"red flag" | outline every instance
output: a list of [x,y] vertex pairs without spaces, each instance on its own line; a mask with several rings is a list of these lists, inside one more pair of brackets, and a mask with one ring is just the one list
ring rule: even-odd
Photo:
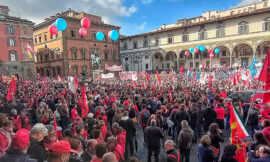
[[82,101],[81,105],[82,107],[81,106],[82,112],[82,119],[87,115],[89,110],[88,106],[86,102],[87,100],[86,95],[86,91],[85,86],[83,83],[82,92]]
[[209,83],[209,88],[213,94],[214,91],[210,84]]
[[27,84],[31,83],[31,81],[25,79],[25,83]]
[[170,88],[168,92],[169,93],[170,103],[173,104],[173,100]]
[[134,80],[133,83],[133,87],[136,88],[137,84]]
[[54,127],[56,134],[56,138],[58,138],[57,123],[56,120],[55,116],[54,118]]
[[16,82],[13,76],[11,83],[10,81],[9,86],[8,92],[6,98],[8,102],[11,98],[12,98],[15,93],[16,87]]
[[43,83],[45,88],[47,89],[48,88],[46,83],[46,79],[44,75],[43,79]]
[[156,73],[158,80],[160,86],[161,84],[161,79],[157,70]]
[[197,82],[196,78],[196,74],[195,72],[193,78],[195,85]]
[[[264,62],[264,64],[261,72],[259,78],[260,81],[265,82],[265,88],[264,86],[265,91],[269,91],[270,89],[270,51],[268,50],[266,58]],[[270,102],[270,92],[265,92],[263,98],[263,102],[264,104]]]
[[153,85],[152,88],[156,90],[157,88],[156,89],[155,85]]
[[179,72],[182,73],[183,71],[183,65],[179,68]]
[[76,74],[74,77],[74,80],[76,88],[78,88],[79,84],[78,81]]
[[236,76],[234,75],[233,81],[233,85],[236,85]]
[[145,75],[146,73],[146,78],[148,82],[150,77],[150,76],[146,71]]

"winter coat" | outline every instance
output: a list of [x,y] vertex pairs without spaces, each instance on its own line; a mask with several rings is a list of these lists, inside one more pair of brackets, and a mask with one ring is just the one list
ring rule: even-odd
[[201,144],[200,143],[197,149],[198,151],[198,162],[213,162],[215,158],[214,153],[209,147],[204,146]]
[[270,127],[267,127],[263,129],[262,132],[264,135],[264,136],[268,142],[269,146],[270,144]]
[[39,162],[42,162],[46,160],[45,155],[46,155],[45,153],[45,149],[41,142],[40,143],[37,139],[30,137],[30,147],[28,149],[27,154],[30,155],[31,158],[35,159]]
[[192,145],[192,140],[194,136],[194,134],[193,130],[189,127],[185,128],[182,128],[179,134],[178,140],[179,148],[187,149],[191,149]]
[[247,121],[247,125],[250,126],[254,126],[258,125],[259,119],[259,111],[254,108],[253,107],[250,111]]
[[180,110],[176,113],[175,118],[176,119],[178,128],[181,128],[181,123],[184,119],[185,120],[189,122],[190,121],[190,117],[188,113],[187,112],[183,110]]
[[136,129],[134,124],[132,120],[130,118],[126,117],[122,117],[122,118],[119,122],[119,126],[123,128],[124,130],[125,128],[126,133],[126,137],[128,138],[132,138],[134,137],[136,133]]
[[37,162],[37,160],[33,159],[30,158],[30,156],[22,152],[18,152],[20,151],[9,149],[11,150],[7,150],[6,154],[5,154],[1,157],[0,158],[0,162]]
[[148,147],[160,148],[160,139],[164,139],[163,138],[162,130],[159,127],[155,126],[150,126],[146,128],[144,134]]

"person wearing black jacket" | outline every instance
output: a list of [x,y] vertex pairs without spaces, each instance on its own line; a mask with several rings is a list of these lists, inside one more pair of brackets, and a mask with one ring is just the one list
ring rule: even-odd
[[249,131],[250,136],[253,138],[255,131],[256,130],[258,130],[259,116],[260,113],[259,112],[260,108],[257,101],[254,101],[254,104],[256,105],[252,106],[252,107],[247,118],[247,124]]
[[209,105],[207,107],[203,112],[204,124],[204,128],[205,132],[207,132],[211,123],[214,123],[217,117],[217,115],[214,109]]
[[164,135],[163,137],[162,131],[159,127],[155,126],[157,125],[156,120],[151,120],[151,126],[148,126],[145,130],[144,135],[145,137],[148,150],[148,162],[152,162],[151,161],[152,152],[154,151],[155,161],[158,162],[159,160],[158,155],[159,157],[160,149],[160,139],[162,139],[163,141]]
[[42,145],[41,141],[43,141],[44,137],[48,134],[48,130],[43,124],[39,123],[37,123],[37,124],[33,126],[30,132],[30,146],[27,151],[27,154],[31,156],[31,158],[35,159],[39,162],[42,162],[46,160],[46,156],[45,149],[44,145]]
[[[184,105],[183,104],[180,108],[180,110],[176,113],[175,118],[177,122],[177,126],[178,130],[177,133],[179,133],[181,130],[181,124],[183,120],[185,120],[189,122],[190,122],[190,117],[188,113],[188,112],[185,111]],[[178,134],[176,135],[178,136]]]
[[123,128],[124,130],[125,128],[126,134],[126,138],[125,155],[124,154],[126,160],[127,158],[128,160],[129,153],[132,157],[134,152],[134,148],[133,144],[134,138],[136,135],[136,129],[134,124],[132,120],[128,117],[128,113],[126,110],[123,115],[123,116],[119,122],[119,126]]

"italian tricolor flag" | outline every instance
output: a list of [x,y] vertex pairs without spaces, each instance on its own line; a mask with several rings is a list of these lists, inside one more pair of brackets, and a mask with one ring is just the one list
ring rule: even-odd
[[245,138],[249,136],[247,129],[242,119],[234,105],[232,109],[230,109],[230,116],[231,134],[231,144],[235,144],[237,147],[237,153],[235,156],[236,159],[240,162],[245,162],[245,160],[247,157],[245,149],[247,144],[241,141],[241,139]]

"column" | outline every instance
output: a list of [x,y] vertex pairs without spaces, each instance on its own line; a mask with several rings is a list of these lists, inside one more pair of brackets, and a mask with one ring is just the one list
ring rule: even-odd
[[232,68],[232,60],[233,50],[231,49],[229,49],[230,61],[230,68]]

